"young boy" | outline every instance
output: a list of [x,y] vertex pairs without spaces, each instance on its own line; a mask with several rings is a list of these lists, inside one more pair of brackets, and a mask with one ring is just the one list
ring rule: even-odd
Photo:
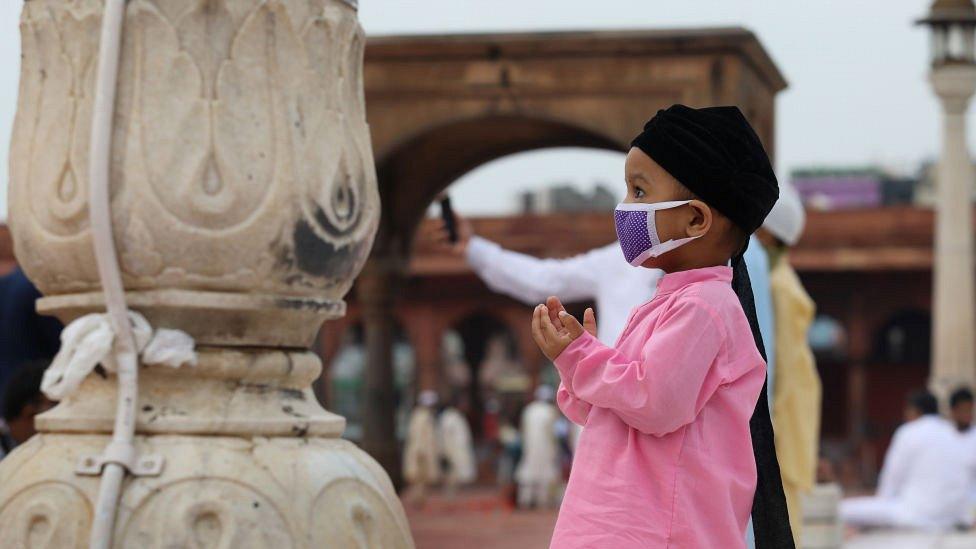
[[596,322],[592,310],[585,311],[583,326],[553,297],[535,309],[532,334],[545,355],[555,362],[562,381],[557,398],[560,407],[570,420],[585,425],[552,541],[553,548],[743,548],[750,509],[754,509],[757,548],[792,546],[764,395],[765,362],[755,339],[757,331],[749,286],[740,258],[750,236],[760,225],[779,195],[776,179],[759,139],[736,107],[694,109],[677,104],[653,117],[634,141],[626,161],[627,198],[614,214],[623,254],[631,265],[665,270],[653,300],[635,308],[613,349],[595,339]]

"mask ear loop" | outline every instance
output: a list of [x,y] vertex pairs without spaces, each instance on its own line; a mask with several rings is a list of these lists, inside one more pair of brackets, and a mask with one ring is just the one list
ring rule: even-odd
[[658,257],[681,246],[702,237],[701,236],[688,237],[681,239],[674,239],[666,241],[658,246],[659,249],[654,250],[650,250],[650,257]]
[[652,257],[658,257],[689,242],[697,239],[704,235],[676,239],[671,239],[662,243],[656,229],[656,213],[661,210],[672,209],[683,205],[690,204],[691,200],[684,201],[677,201],[654,203],[657,207],[649,211],[647,216],[648,232],[652,246],[646,253],[647,254],[640,263]]
[[648,208],[642,211],[647,211],[646,220],[649,240],[652,246],[633,259],[630,264],[635,267],[640,267],[643,263],[649,259],[658,257],[689,242],[698,239],[702,235],[677,239],[672,239],[662,243],[656,230],[656,211],[663,209],[668,209],[689,203],[690,201],[682,202],[657,203],[654,205],[666,204],[669,206],[662,208]]
[[656,229],[656,216],[657,210],[651,210],[647,212],[646,219],[649,239],[651,244],[651,249],[661,245],[660,239]]

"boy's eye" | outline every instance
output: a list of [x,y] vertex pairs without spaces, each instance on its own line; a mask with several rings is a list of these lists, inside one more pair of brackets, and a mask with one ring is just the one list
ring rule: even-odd
[[645,192],[640,188],[635,186],[634,191],[634,198],[637,199],[642,198],[645,194]]

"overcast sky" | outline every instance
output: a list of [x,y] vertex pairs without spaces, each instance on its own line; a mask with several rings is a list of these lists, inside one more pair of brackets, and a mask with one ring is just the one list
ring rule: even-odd
[[[777,100],[777,168],[782,178],[794,167],[817,165],[854,165],[877,164],[908,173],[922,160],[933,157],[938,147],[939,126],[938,107],[926,81],[928,46],[927,33],[911,23],[928,10],[929,0],[572,0],[360,0],[360,19],[368,35],[584,29],[659,28],[710,26],[743,26],[755,32],[790,84]],[[470,173],[451,190],[458,209],[470,213],[504,213],[515,209],[515,191],[559,181],[586,187],[599,180],[621,185],[621,156],[612,153],[561,149],[516,155],[490,163]],[[18,21],[21,0],[0,0],[0,169],[5,187],[10,130],[16,101],[19,55]],[[6,216],[5,188],[0,202],[0,217]]]

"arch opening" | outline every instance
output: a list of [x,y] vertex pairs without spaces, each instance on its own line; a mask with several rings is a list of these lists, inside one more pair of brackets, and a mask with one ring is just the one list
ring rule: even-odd
[[625,145],[591,130],[567,123],[526,116],[504,115],[465,120],[439,126],[406,140],[388,154],[377,159],[377,170],[383,208],[381,227],[374,253],[399,252],[406,256],[416,227],[437,195],[465,174],[486,163],[515,153],[555,147],[576,147],[618,151],[625,151]]
[[[327,385],[329,409],[345,417],[347,421],[347,426],[343,436],[354,441],[360,440],[362,436],[365,395],[365,386],[366,350],[363,324],[358,322],[347,327],[343,335],[341,343],[329,363],[324,364],[323,375],[329,377]],[[392,348],[395,396],[394,408],[397,440],[404,440],[409,414],[413,406],[416,364],[414,349],[406,333],[400,325],[396,323]]]

